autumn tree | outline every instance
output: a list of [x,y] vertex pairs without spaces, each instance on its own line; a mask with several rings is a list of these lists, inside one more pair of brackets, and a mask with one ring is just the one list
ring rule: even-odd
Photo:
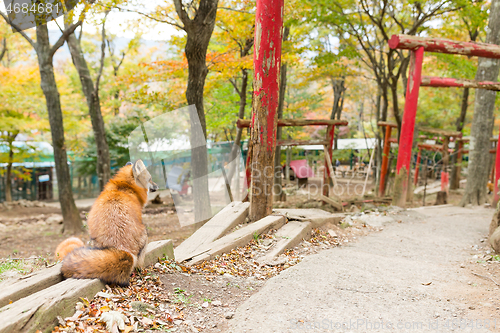
[[[15,145],[14,142],[19,133],[33,135],[31,132],[38,132],[45,129],[45,123],[40,116],[43,112],[41,92],[39,86],[39,80],[36,67],[30,64],[17,64],[12,68],[7,68],[0,66],[0,99],[2,103],[0,107],[0,116],[2,120],[0,123],[0,145],[5,147],[0,154],[0,162],[7,164],[5,175],[6,184],[5,191],[6,202],[12,201],[12,177],[15,173],[19,176],[23,176],[24,172],[18,172],[12,168],[14,162],[20,162],[25,158],[29,157],[34,160],[36,156],[30,155],[30,150],[28,145],[22,146]],[[30,99],[25,97],[30,95]]]
[[52,45],[50,44],[47,23],[41,24],[36,27],[36,41],[31,38],[15,24],[1,11],[0,14],[6,22],[21,34],[33,48],[37,56],[38,63],[41,81],[41,87],[46,100],[46,105],[49,117],[56,170],[59,200],[64,220],[64,227],[63,231],[66,233],[78,233],[82,231],[82,222],[77,208],[74,201],[66,149],[60,97],[54,74],[53,59],[55,53],[64,43],[67,37],[82,23],[84,14],[88,8],[86,4],[79,20],[64,30],[56,42]]
[[[490,164],[489,159],[490,139],[492,131],[493,114],[495,105],[496,92],[482,89],[478,89],[476,92],[473,118],[471,132],[469,167],[465,192],[460,203],[461,207],[467,204],[480,205],[487,201],[486,193],[489,169]],[[500,0],[492,0],[490,10],[486,43],[500,45]],[[496,59],[483,58],[479,58],[476,76],[476,81],[497,81],[500,67],[500,60]]]
[[[455,0],[432,0],[409,2],[400,0],[396,1],[346,0],[306,0],[308,4],[317,10],[311,11],[309,16],[313,21],[336,29],[336,35],[344,42],[351,45],[353,50],[359,50],[359,59],[365,66],[371,70],[379,89],[379,94],[376,113],[376,122],[388,120],[389,105],[392,105],[393,115],[398,126],[398,133],[401,128],[401,117],[399,101],[399,92],[401,79],[404,87],[406,87],[409,56],[401,50],[396,50],[388,48],[388,42],[393,34],[399,34],[416,35],[428,29],[428,22],[458,8]],[[382,158],[380,144],[377,150],[377,160],[379,165]],[[377,134],[379,144],[384,134],[384,129],[380,129]]]
[[[236,129],[235,137],[230,139],[233,141],[229,161],[235,160],[240,145],[243,132],[243,128],[237,128],[236,127],[235,119],[244,119],[249,97],[248,90],[252,87],[248,83],[250,74],[252,67],[252,61],[251,54],[253,50],[255,15],[253,12],[255,5],[254,1],[224,1],[216,22],[216,26],[209,47],[211,51],[209,54],[209,70],[218,74],[217,79],[229,82],[233,88],[238,98],[237,113],[233,110],[229,110],[228,123],[224,124],[224,131],[228,126],[228,130]],[[230,182],[235,172],[234,164],[232,164],[233,168],[229,169],[228,176]],[[218,107],[218,100],[216,99],[212,103],[215,112]],[[219,118],[211,112],[214,119]]]
[[[88,65],[81,47],[81,31],[78,39],[74,32],[68,35],[66,39],[71,55],[73,63],[78,73],[81,83],[83,92],[87,102],[88,110],[91,120],[93,132],[97,149],[97,164],[96,169],[99,182],[99,187],[101,192],[111,176],[111,164],[109,151],[109,147],[107,141],[104,120],[102,115],[99,88],[101,78],[104,67],[104,62],[106,45],[105,28],[105,22],[109,11],[106,11],[103,19],[101,33],[102,37],[101,46],[100,66],[96,74],[95,79],[93,79]],[[65,15],[65,24],[66,30],[70,28],[73,22],[73,16],[72,13]]]

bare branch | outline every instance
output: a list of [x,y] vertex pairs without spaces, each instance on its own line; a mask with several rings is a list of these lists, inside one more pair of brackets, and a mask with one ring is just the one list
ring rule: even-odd
[[99,90],[100,78],[101,78],[104,66],[105,50],[106,42],[105,27],[106,19],[110,11],[108,9],[105,13],[105,16],[103,20],[102,27],[102,31],[101,36],[102,34],[101,53],[100,66],[98,74],[96,80],[94,90],[97,94]]
[[163,20],[159,18],[158,18],[146,13],[138,11],[139,10],[134,10],[116,6],[111,7],[98,3],[97,4],[103,7],[108,10],[112,10],[114,8],[118,9],[120,11],[135,13],[136,13],[147,18],[155,21],[161,23],[165,23],[176,27],[182,30],[185,30],[185,28],[178,24],[174,22],[176,21],[168,16],[167,15],[168,18],[174,20],[172,21]]
[[59,38],[56,43],[52,46],[49,52],[49,57],[52,58],[55,53],[64,43],[69,35],[71,35],[76,29],[79,26],[83,23],[83,21],[79,21],[74,24],[72,24],[69,28],[65,29],[63,33]]
[[17,25],[10,21],[10,20],[7,15],[0,11],[0,15],[3,17],[7,24],[8,24],[13,27],[16,31],[20,33],[22,37],[26,39],[35,50],[37,49],[37,44],[23,31]]
[[235,80],[232,77],[231,79],[230,77],[229,82],[232,84],[236,91],[238,95],[241,95],[240,91]]
[[236,9],[225,7],[218,7],[218,9],[228,10],[229,11],[233,11],[246,14],[255,15],[255,13],[250,12]]
[[182,5],[182,0],[173,0],[175,7],[177,13],[184,26],[188,25],[191,21],[191,20],[188,15],[184,8],[183,3]]

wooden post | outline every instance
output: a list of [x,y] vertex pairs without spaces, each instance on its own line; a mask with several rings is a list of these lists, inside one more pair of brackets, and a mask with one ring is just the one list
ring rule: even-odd
[[457,163],[456,168],[456,176],[457,178],[456,185],[457,183],[459,188],[460,186],[460,180],[461,170],[462,160],[463,148],[464,144],[462,140],[462,139],[458,140],[457,140],[459,147],[457,154],[456,163]]
[[333,145],[335,126],[330,124],[327,128],[326,140],[327,138],[328,143],[325,147],[325,164],[324,168],[323,189],[323,195],[327,197],[329,196],[330,188],[330,177],[332,177],[335,175],[330,175],[330,171],[328,167],[329,163],[331,165],[332,161]]
[[284,0],[257,0],[256,5],[254,56],[254,93],[252,113],[251,140],[253,144],[252,149],[250,201],[250,211],[249,216],[251,221],[256,221],[272,213],[274,173],[274,163],[276,144],[277,120],[277,111],[279,95],[283,17]]
[[451,139],[447,136],[443,136],[443,148],[442,152],[443,156],[442,158],[443,162],[443,169],[441,175],[441,189],[442,191],[446,191],[448,194],[449,184],[449,175],[448,171],[449,159],[449,149],[448,151],[449,143],[449,139]]
[[494,208],[497,204],[499,200],[498,190],[499,192],[498,183],[498,182],[500,178],[500,131],[499,133],[499,138],[496,149],[495,167],[495,171],[494,192],[494,196],[492,204]]
[[380,197],[383,197],[385,193],[386,176],[387,172],[389,158],[390,148],[390,143],[391,133],[392,127],[388,125],[387,124],[386,129],[384,144],[382,159],[381,171],[380,175],[379,194]]
[[414,185],[417,186],[418,182],[419,171],[421,159],[421,149],[419,149],[418,152],[416,164],[415,168]]
[[422,64],[424,52],[424,48],[420,46],[417,50],[411,51],[409,71],[405,105],[399,144],[397,167],[393,199],[393,204],[397,206],[404,207],[405,205],[409,182],[409,174],[411,163],[411,153],[413,141],[413,137],[418,100],[419,90],[421,79]]

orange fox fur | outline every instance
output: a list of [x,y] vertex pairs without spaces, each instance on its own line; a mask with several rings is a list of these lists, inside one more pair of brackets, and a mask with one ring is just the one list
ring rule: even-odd
[[66,278],[99,278],[105,283],[127,286],[134,267],[142,267],[147,243],[147,234],[145,226],[142,222],[142,209],[147,201],[148,188],[152,191],[158,190],[158,186],[153,182],[143,163],[139,160],[135,164],[122,167],[118,172],[106,185],[103,191],[96,200],[88,215],[88,227],[92,243],[92,248],[83,247],[82,241],[73,237],[62,242],[55,251],[63,261],[61,271]]

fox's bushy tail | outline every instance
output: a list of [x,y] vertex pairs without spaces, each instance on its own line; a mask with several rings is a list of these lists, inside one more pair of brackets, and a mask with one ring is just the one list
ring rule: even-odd
[[83,241],[76,237],[70,237],[59,244],[56,250],[55,255],[55,259],[56,261],[64,259],[69,253],[78,248],[83,247],[85,246],[83,242]]
[[61,271],[65,278],[97,278],[108,284],[117,284],[121,286],[127,286],[134,266],[134,257],[129,253],[125,251],[112,248],[103,249],[83,248],[77,248],[70,253],[64,258]]

